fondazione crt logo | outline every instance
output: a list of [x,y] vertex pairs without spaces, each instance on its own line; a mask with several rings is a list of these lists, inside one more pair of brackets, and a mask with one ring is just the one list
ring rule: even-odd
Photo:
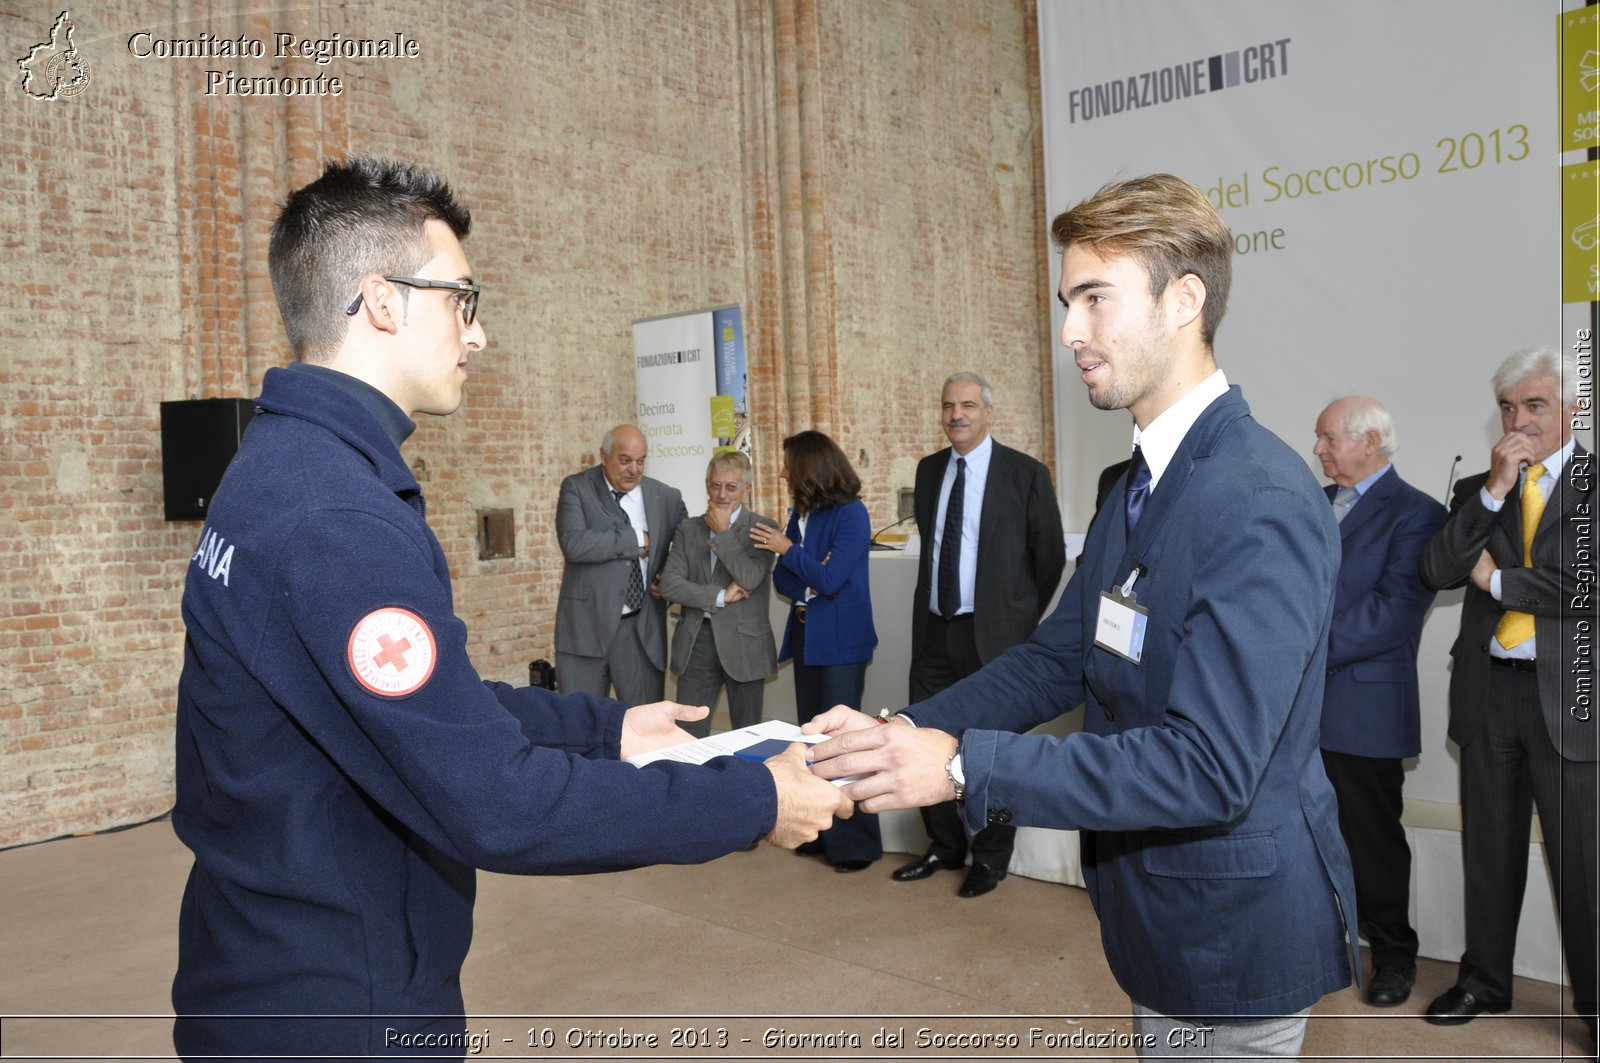
[[89,64],[73,43],[74,28],[69,11],[63,10],[49,30],[49,38],[30,49],[27,55],[17,60],[21,73],[23,91],[31,100],[52,101],[78,95],[88,86],[90,79]]

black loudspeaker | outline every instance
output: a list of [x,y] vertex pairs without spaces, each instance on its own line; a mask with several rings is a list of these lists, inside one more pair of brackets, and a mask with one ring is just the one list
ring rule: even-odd
[[249,399],[219,398],[160,402],[165,520],[171,521],[201,520],[205,518],[211,499],[238,447],[245,429],[254,414],[254,401]]

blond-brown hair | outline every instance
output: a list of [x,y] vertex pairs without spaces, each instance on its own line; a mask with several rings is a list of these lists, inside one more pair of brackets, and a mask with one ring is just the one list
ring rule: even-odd
[[1152,298],[1159,298],[1173,280],[1192,273],[1202,281],[1207,292],[1202,314],[1202,338],[1208,350],[1227,307],[1234,247],[1231,231],[1204,193],[1179,177],[1161,173],[1110,183],[1088,198],[1053,219],[1050,237],[1063,253],[1073,243],[1085,244],[1101,257],[1109,255],[1132,257],[1149,272]]
[[740,472],[744,479],[748,480],[751,469],[751,462],[747,455],[737,450],[729,450],[716,452],[707,464],[707,475],[708,480],[718,469],[731,471],[736,470]]

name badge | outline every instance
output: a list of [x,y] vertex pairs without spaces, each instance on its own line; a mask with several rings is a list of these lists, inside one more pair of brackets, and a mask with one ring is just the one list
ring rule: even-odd
[[1132,587],[1143,570],[1137,566],[1123,585],[1110,591],[1101,592],[1094,644],[1137,665],[1141,661],[1149,610],[1139,606]]

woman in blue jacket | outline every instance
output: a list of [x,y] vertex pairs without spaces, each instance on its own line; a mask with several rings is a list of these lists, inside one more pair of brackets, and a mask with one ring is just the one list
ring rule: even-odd
[[[868,568],[870,525],[866,508],[859,498],[861,482],[840,447],[824,432],[804,431],[785,439],[782,475],[791,488],[793,504],[786,532],[758,525],[752,532],[756,547],[778,554],[773,574],[774,587],[792,602],[779,661],[792,658],[798,722],[802,724],[839,703],[860,709],[866,669],[877,642],[872,616]],[[823,852],[837,872],[861,871],[883,855],[877,816],[858,812],[849,820],[839,821],[801,852]]]

